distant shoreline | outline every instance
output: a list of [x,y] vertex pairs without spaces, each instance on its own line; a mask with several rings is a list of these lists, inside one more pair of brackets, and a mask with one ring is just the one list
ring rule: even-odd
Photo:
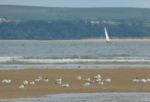
[[[105,42],[107,41],[103,38],[97,38],[93,39],[95,38],[91,38],[87,39],[75,40],[0,40],[0,42]],[[113,42],[150,42],[150,38],[120,38],[122,39],[118,38],[113,38],[111,39],[110,37],[110,41]]]

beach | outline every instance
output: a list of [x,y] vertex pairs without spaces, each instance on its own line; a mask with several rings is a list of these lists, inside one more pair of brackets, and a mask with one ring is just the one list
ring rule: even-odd
[[[0,55],[0,101],[11,101],[15,102],[32,100],[35,101],[54,101],[58,102],[62,100],[70,102],[74,99],[80,102],[83,100],[86,102],[94,101],[98,101],[104,98],[104,101],[112,100],[123,100],[127,101],[133,99],[133,102],[136,96],[137,101],[142,101],[146,98],[149,99],[150,89],[150,82],[142,83],[140,82],[136,83],[131,81],[137,77],[140,79],[146,79],[150,78],[150,60],[149,51],[150,53],[149,43],[150,39],[146,38],[136,39],[138,38],[130,39],[119,39],[115,38],[111,39],[111,43],[106,43],[104,39],[92,39],[70,40],[0,40],[0,47],[1,45]],[[43,79],[39,82],[35,82],[34,86],[30,84],[21,89],[18,87],[24,83],[22,82],[26,80],[29,82],[33,81],[33,80],[38,78],[40,75]],[[100,74],[103,80],[109,78],[112,80],[110,82],[106,82],[102,85],[97,84],[95,79],[92,77],[97,75]],[[89,78],[95,82],[88,86],[85,86],[82,84],[87,83],[84,78]],[[62,77],[62,84],[60,85],[55,84],[54,80]],[[5,79],[11,80],[10,85],[1,81]],[[70,87],[62,87],[61,85],[68,83]],[[82,77],[81,81],[76,79],[77,75]],[[48,78],[49,82],[45,83],[43,78]]]
[[[106,42],[106,39],[104,38],[85,38],[87,39],[75,40],[0,40],[0,42]],[[110,41],[113,42],[150,42],[150,38],[110,38]]]
[[[137,77],[140,79],[146,79],[150,78],[149,71],[150,73],[150,68],[125,68],[97,69],[79,69],[81,68],[75,69],[34,69],[30,68],[32,69],[20,69],[4,70],[0,70],[0,81],[1,81],[5,79],[10,79],[12,83],[8,84],[4,83],[0,83],[0,99],[4,99],[23,98],[27,98],[40,97],[43,95],[57,94],[66,93],[94,93],[113,92],[150,92],[150,82],[142,83],[140,82],[136,83],[131,80]],[[88,86],[86,86],[82,85],[88,81],[82,80],[86,78],[91,78],[91,80],[96,80],[92,77],[97,75],[100,74],[102,78],[102,80],[108,78],[112,79],[111,80],[110,82],[104,82],[104,84],[103,85],[99,85],[95,82]],[[37,82],[33,85],[29,84],[24,87],[23,89],[19,89],[19,86],[23,84],[23,80],[24,82],[26,80],[30,82],[39,77],[40,75],[43,79],[41,80],[43,81]],[[70,87],[63,87],[60,85],[55,84],[54,80],[59,78],[62,78],[62,84],[64,84],[68,83]],[[80,80],[76,80],[78,79],[74,78],[80,75],[83,78]],[[49,82],[45,83],[43,80],[44,78],[48,78]]]

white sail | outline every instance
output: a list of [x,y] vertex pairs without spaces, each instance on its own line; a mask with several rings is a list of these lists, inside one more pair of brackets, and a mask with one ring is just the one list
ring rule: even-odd
[[105,26],[105,30],[106,42],[110,42],[110,41],[107,31]]

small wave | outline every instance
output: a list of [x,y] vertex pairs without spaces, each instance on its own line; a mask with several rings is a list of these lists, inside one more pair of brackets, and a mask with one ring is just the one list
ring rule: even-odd
[[73,63],[77,64],[75,63],[149,63],[150,61],[150,59],[144,58],[122,58],[124,57],[120,58],[110,58],[112,59],[104,58],[95,59],[91,58],[86,59],[84,58],[48,58],[32,57],[33,58],[29,57],[0,57],[0,63],[9,63],[14,64],[12,63],[17,64],[54,64],[58,63],[57,64]]

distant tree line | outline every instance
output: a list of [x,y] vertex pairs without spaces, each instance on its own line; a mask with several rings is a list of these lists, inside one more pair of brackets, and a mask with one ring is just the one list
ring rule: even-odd
[[56,21],[27,21],[17,22],[13,21],[9,22],[2,22],[0,25],[0,39],[3,40],[63,40],[77,39],[90,38],[101,37],[105,37],[104,31],[104,27],[106,27],[109,35],[111,37],[138,37],[136,38],[143,37],[150,37],[150,27],[146,26],[141,23],[136,24],[136,23],[131,24],[127,24],[123,23],[116,25],[102,23],[96,24],[91,24],[90,22],[80,21],[69,21],[60,20]]

